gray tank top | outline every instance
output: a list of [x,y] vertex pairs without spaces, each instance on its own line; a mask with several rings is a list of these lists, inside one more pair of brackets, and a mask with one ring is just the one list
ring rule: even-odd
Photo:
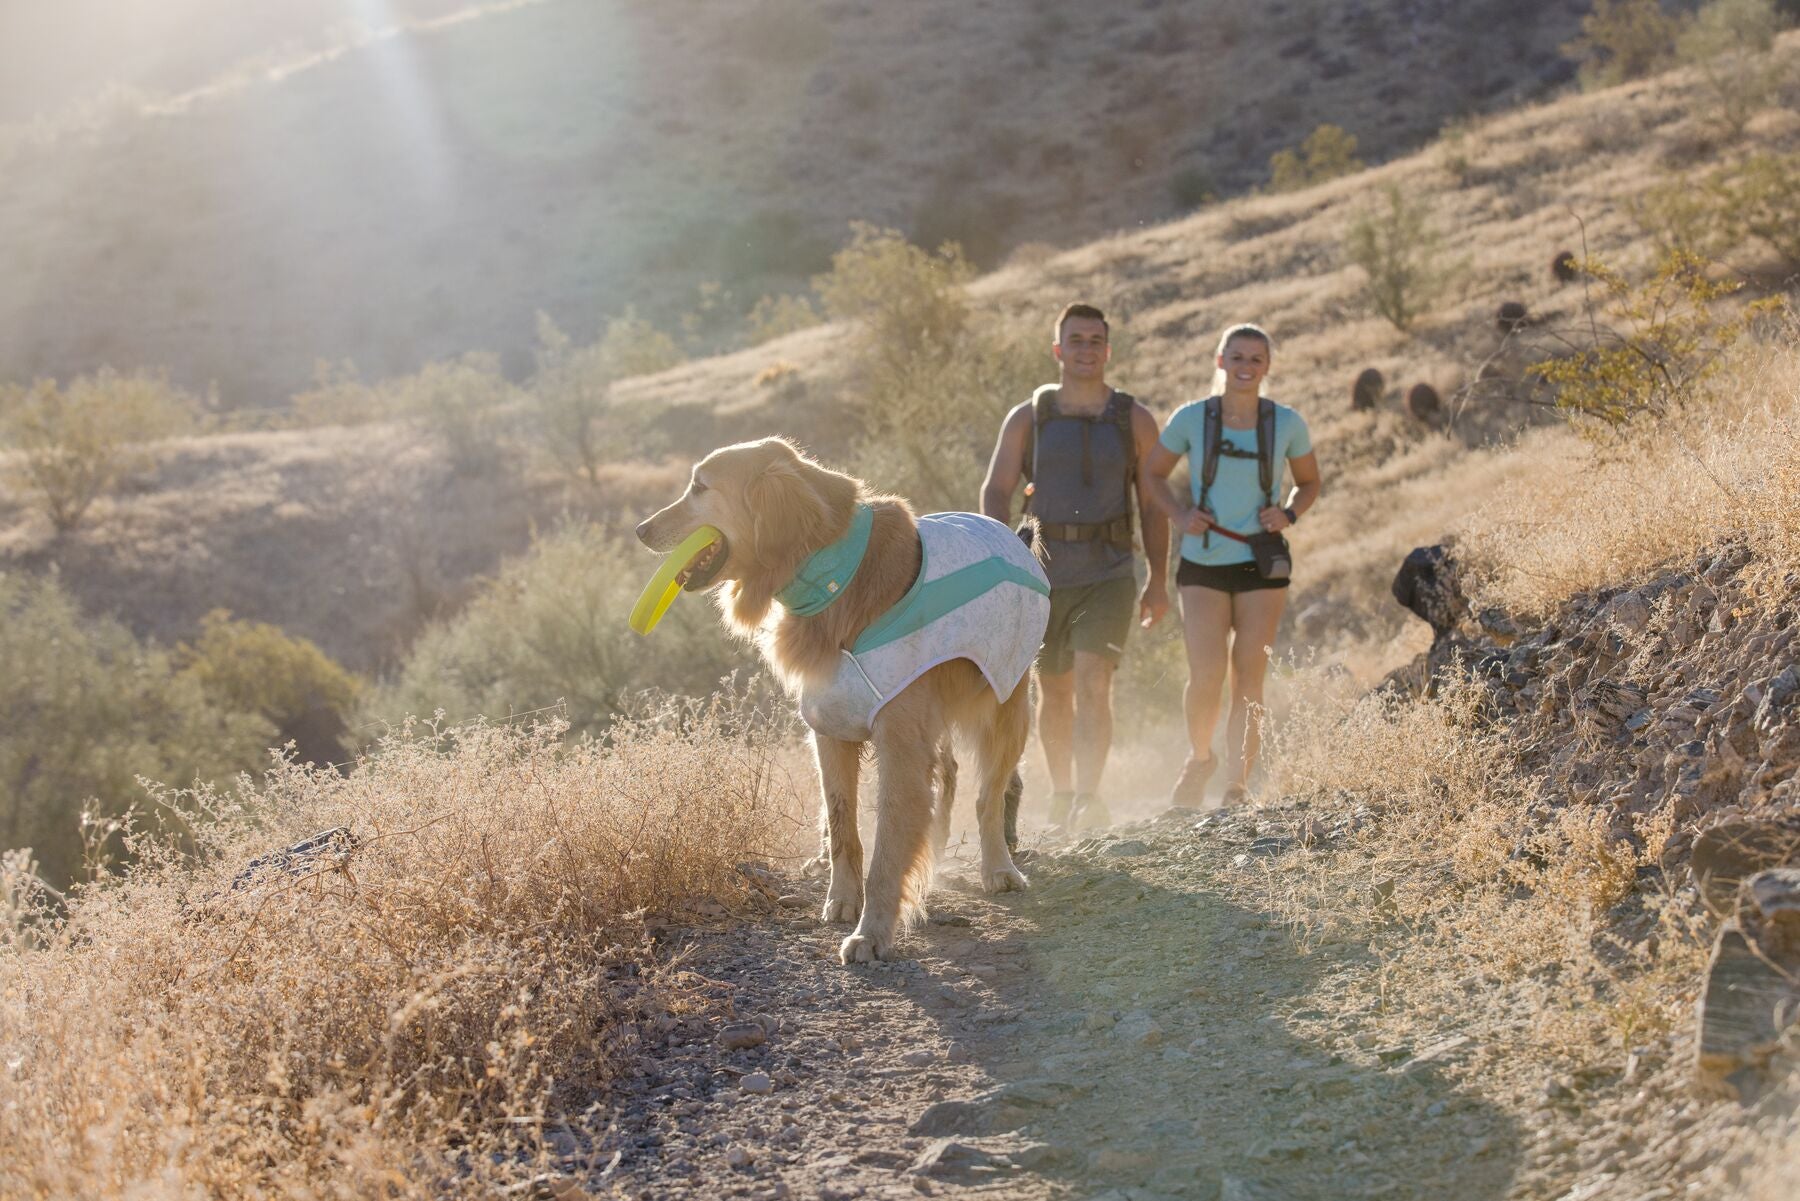
[[[1058,388],[1047,386],[1037,390],[1047,408],[1047,419],[1034,428],[1035,442],[1031,470],[1033,490],[1028,502],[1030,512],[1042,521],[1065,524],[1089,524],[1109,521],[1131,513],[1125,486],[1133,449],[1118,422],[1119,406],[1130,407],[1132,398],[1114,389],[1103,412],[1093,417],[1062,415],[1057,409]],[[1098,540],[1077,542],[1046,539],[1043,564],[1052,588],[1083,586],[1134,575],[1134,556],[1130,545]]]

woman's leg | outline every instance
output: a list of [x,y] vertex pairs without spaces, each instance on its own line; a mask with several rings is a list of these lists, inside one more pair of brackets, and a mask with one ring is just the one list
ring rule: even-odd
[[1230,597],[1233,636],[1230,654],[1232,701],[1228,727],[1226,788],[1246,783],[1260,753],[1265,675],[1269,656],[1286,602],[1287,588],[1241,592]]
[[1209,758],[1221,706],[1221,694],[1227,671],[1227,638],[1232,622],[1232,594],[1197,586],[1184,586],[1179,589],[1182,612],[1184,639],[1190,675],[1184,695],[1184,705],[1193,757],[1201,761]]

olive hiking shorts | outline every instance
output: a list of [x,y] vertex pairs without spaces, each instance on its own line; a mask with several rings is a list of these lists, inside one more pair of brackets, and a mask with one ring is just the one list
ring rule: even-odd
[[1037,660],[1038,671],[1047,675],[1059,675],[1073,670],[1076,650],[1099,654],[1115,665],[1119,662],[1136,613],[1137,583],[1130,576],[1084,585],[1051,588],[1050,611],[1044,643]]

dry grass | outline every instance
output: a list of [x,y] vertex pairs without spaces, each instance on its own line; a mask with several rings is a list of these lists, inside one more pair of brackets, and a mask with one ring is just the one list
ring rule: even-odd
[[1800,334],[1790,328],[1777,343],[1744,349],[1725,376],[1669,417],[1583,449],[1560,438],[1530,438],[1509,461],[1510,472],[1485,494],[1490,498],[1462,527],[1464,551],[1482,578],[1482,600],[1525,615],[1542,616],[1574,592],[1627,584],[1713,543],[1740,537],[1757,550],[1761,573],[1775,584],[1800,563]]
[[[705,987],[647,941],[645,914],[746,898],[738,861],[776,852],[792,832],[793,790],[782,751],[717,704],[624,724],[608,744],[559,748],[560,729],[462,728],[450,742],[419,731],[388,743],[349,779],[287,768],[236,794],[161,795],[156,815],[188,832],[180,844],[141,832],[130,840],[139,862],[120,879],[79,892],[57,913],[9,860],[0,941],[1,1197],[484,1196],[537,1168],[541,1135],[594,1102],[636,1049],[707,1004]],[[345,858],[233,881],[245,861],[315,830],[348,825],[363,841]]]
[[1263,881],[1263,903],[1290,922],[1300,943],[1368,942],[1377,960],[1351,984],[1386,1037],[1420,1046],[1443,1036],[1445,1018],[1480,1037],[1480,1070],[1527,1091],[1549,1073],[1620,1062],[1627,1051],[1668,1034],[1689,1019],[1708,948],[1702,921],[1665,897],[1637,892],[1638,868],[1655,863],[1659,831],[1649,831],[1642,851],[1609,835],[1609,813],[1574,804],[1537,823],[1530,813],[1543,810],[1541,782],[1520,774],[1504,731],[1481,727],[1475,691],[1445,695],[1432,703],[1402,704],[1318,688],[1278,731],[1269,753],[1273,784],[1284,797],[1309,799],[1313,820],[1347,830],[1338,853],[1287,856]]

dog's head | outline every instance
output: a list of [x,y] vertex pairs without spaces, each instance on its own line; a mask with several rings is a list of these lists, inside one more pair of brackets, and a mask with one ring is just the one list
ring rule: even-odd
[[736,624],[753,627],[764,616],[775,593],[787,584],[803,559],[846,532],[858,492],[858,481],[814,463],[783,438],[771,438],[720,448],[707,456],[694,468],[689,487],[679,499],[639,524],[635,533],[649,549],[666,554],[701,525],[715,526],[724,537],[680,576],[684,588],[693,592],[731,583],[731,613]]

